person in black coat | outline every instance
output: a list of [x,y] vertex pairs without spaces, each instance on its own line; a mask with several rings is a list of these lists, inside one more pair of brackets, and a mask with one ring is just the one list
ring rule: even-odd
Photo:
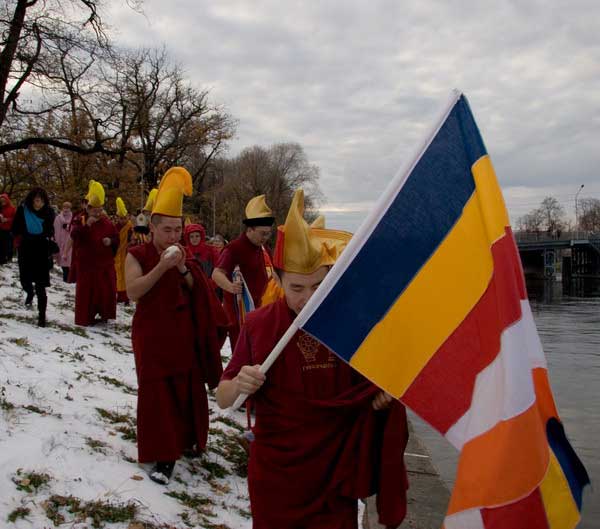
[[17,209],[12,227],[12,232],[18,244],[18,260],[20,280],[23,289],[26,293],[25,306],[31,306],[35,292],[37,296],[38,312],[38,326],[45,328],[47,300],[46,289],[50,284],[50,270],[52,266],[52,246],[56,246],[52,240],[54,229],[53,225],[55,214],[49,203],[48,195],[44,189],[38,187],[31,190],[23,202]]

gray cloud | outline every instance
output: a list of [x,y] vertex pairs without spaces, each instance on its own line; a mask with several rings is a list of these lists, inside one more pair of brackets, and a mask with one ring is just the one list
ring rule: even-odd
[[[357,204],[372,204],[404,161],[413,154],[454,86],[466,92],[494,163],[513,218],[527,211],[527,205],[559,190],[566,198],[584,182],[590,195],[600,197],[597,169],[600,165],[600,151],[597,146],[600,129],[600,42],[596,36],[600,20],[600,8],[595,1],[553,2],[459,2],[338,1],[316,2],[237,1],[201,2],[187,0],[170,3],[145,0],[146,19],[123,8],[113,11],[110,18],[123,45],[164,45],[183,64],[194,83],[211,89],[212,100],[224,104],[240,122],[232,152],[249,145],[298,140],[321,170],[321,186],[333,209],[353,203],[355,224],[363,214]],[[344,227],[352,228],[348,212],[331,214],[344,217]]]

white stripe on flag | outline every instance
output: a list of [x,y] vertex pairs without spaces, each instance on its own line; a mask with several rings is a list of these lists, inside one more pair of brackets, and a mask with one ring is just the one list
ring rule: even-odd
[[485,529],[484,523],[479,509],[472,509],[470,510],[464,511],[447,516],[444,521],[444,529]]
[[545,361],[539,338],[532,316],[529,303],[522,299],[521,304],[522,318],[502,333],[500,352],[494,361],[477,375],[470,408],[446,433],[446,438],[460,451],[465,443],[489,430],[501,421],[509,419],[527,410],[536,401],[531,371],[532,367],[545,367]]
[[527,333],[526,338],[526,349],[529,356],[531,369],[540,367],[546,369],[547,369],[547,364],[542,345],[533,317],[530,304],[529,304],[528,300],[521,300],[522,319],[526,324],[532,328],[532,332]]

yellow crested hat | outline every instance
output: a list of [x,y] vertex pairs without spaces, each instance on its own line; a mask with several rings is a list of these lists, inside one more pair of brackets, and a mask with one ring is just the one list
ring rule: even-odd
[[274,255],[273,263],[275,267],[288,272],[308,274],[312,273],[322,266],[333,265],[351,238],[352,234],[346,232],[321,228],[311,228],[304,219],[304,194],[302,189],[298,189],[295,193],[284,225],[278,227],[277,238]]
[[324,229],[325,227],[325,218],[323,215],[319,215],[311,224],[310,227],[313,228],[320,229]]
[[121,217],[125,217],[129,214],[128,213],[127,209],[123,200],[121,197],[117,197],[116,200],[116,210],[117,216]]
[[152,210],[152,214],[158,214],[173,217],[182,217],[183,213],[183,195],[191,196],[193,189],[192,178],[189,172],[183,167],[172,167],[166,172],[161,180],[155,202]]
[[89,185],[88,192],[85,198],[90,206],[95,207],[103,207],[105,200],[105,191],[102,185],[98,182],[94,180],[90,180]]
[[245,218],[242,222],[247,226],[271,226],[274,222],[274,218],[273,213],[266,203],[265,196],[264,194],[252,198],[247,204],[245,211]]
[[150,211],[150,213],[153,209],[156,198],[157,193],[158,195],[158,190],[157,188],[153,188],[148,195],[146,203],[143,209],[143,211]]

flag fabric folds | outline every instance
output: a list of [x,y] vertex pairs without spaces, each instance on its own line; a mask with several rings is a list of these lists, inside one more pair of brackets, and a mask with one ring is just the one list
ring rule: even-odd
[[240,270],[239,266],[236,265],[233,272],[233,278],[234,282],[240,282],[242,285],[242,290],[241,294],[236,294],[236,303],[235,307],[240,327],[245,321],[247,314],[255,309],[254,302],[246,282]]
[[580,518],[582,490],[590,479],[565,436],[549,385],[546,362],[528,302],[520,260],[501,193],[491,162],[465,97],[456,92],[437,127],[409,168],[395,179],[324,282],[297,319],[298,326],[316,338],[369,379],[399,399],[444,435],[460,452],[455,484],[445,521],[445,529],[565,529],[575,527]]

